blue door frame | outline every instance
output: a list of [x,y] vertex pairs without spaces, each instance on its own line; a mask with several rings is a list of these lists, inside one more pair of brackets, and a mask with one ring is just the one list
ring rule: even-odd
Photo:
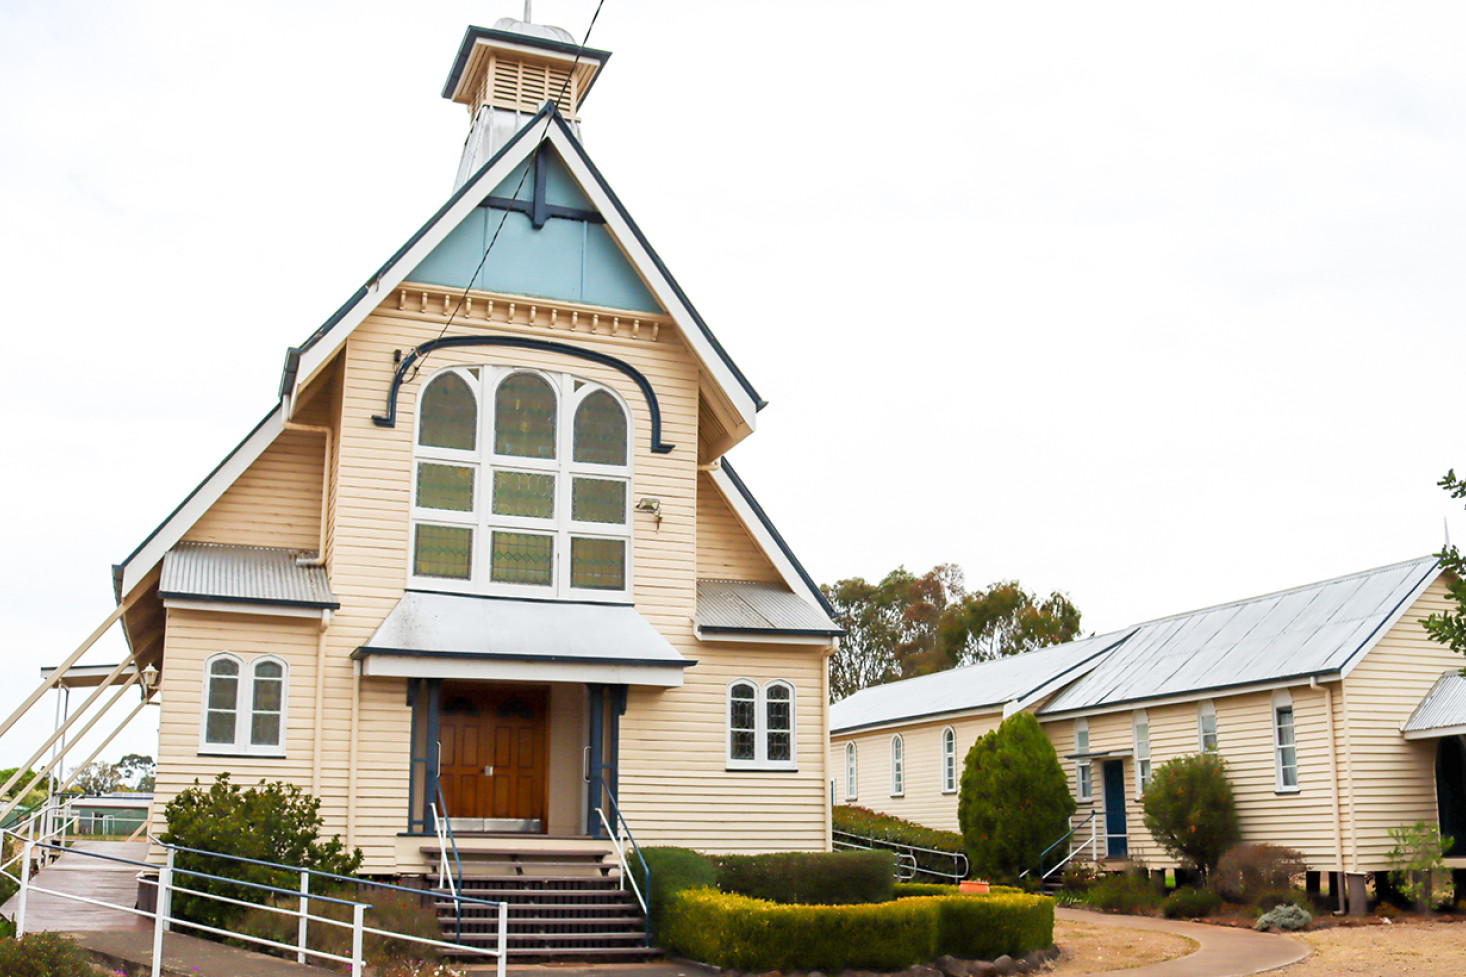
[[1106,856],[1114,858],[1128,858],[1128,842],[1126,824],[1126,801],[1123,761],[1108,761],[1103,764],[1103,779],[1106,832]]

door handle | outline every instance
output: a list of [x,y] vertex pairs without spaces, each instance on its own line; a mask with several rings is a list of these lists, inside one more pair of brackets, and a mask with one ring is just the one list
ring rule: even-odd
[[484,768],[484,776],[494,776],[494,765],[486,765]]

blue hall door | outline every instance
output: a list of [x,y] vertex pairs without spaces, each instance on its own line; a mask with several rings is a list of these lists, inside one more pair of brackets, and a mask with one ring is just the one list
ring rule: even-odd
[[1128,856],[1125,803],[1126,799],[1123,766],[1122,761],[1111,761],[1103,763],[1103,779],[1106,832],[1106,857],[1123,858]]

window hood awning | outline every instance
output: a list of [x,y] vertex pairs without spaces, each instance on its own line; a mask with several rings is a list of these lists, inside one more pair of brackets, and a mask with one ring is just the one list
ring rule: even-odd
[[1109,750],[1078,753],[1065,755],[1065,759],[1082,760],[1111,759],[1129,758],[1134,754],[1132,749],[1116,749]]
[[495,598],[408,591],[354,657],[362,662],[363,675],[512,681],[585,682],[670,687],[683,685],[683,669],[696,663],[684,657],[631,606]]

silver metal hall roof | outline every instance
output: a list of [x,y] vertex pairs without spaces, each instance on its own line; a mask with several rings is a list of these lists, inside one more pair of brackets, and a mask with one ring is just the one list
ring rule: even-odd
[[1122,631],[1078,640],[1006,658],[970,665],[861,690],[833,705],[830,712],[831,732],[841,732],[893,722],[980,709],[996,709],[1016,700],[1021,705],[1061,683],[1073,681],[1095,666],[1103,654],[1126,639],[1129,633]]
[[[1288,680],[1347,673],[1442,572],[1435,557],[1425,557],[1292,589],[1144,623],[1127,629],[1011,657],[862,690],[831,707],[831,732],[1015,703],[1019,709],[1059,690],[1038,712],[1049,715]],[[1460,703],[1462,722],[1466,724],[1466,693]]]
[[339,608],[339,601],[331,592],[324,567],[300,565],[299,558],[308,555],[299,550],[180,541],[164,555],[159,587],[160,597],[330,609]]
[[1078,681],[1066,687],[1040,710],[1044,715],[1297,678],[1340,674],[1353,666],[1441,572],[1435,557],[1425,557],[1313,584],[1149,622],[1138,626],[1135,635]]
[[1402,728],[1402,733],[1406,739],[1436,738],[1455,735],[1466,735],[1466,677],[1458,670],[1453,669],[1444,673],[1424,698]]

